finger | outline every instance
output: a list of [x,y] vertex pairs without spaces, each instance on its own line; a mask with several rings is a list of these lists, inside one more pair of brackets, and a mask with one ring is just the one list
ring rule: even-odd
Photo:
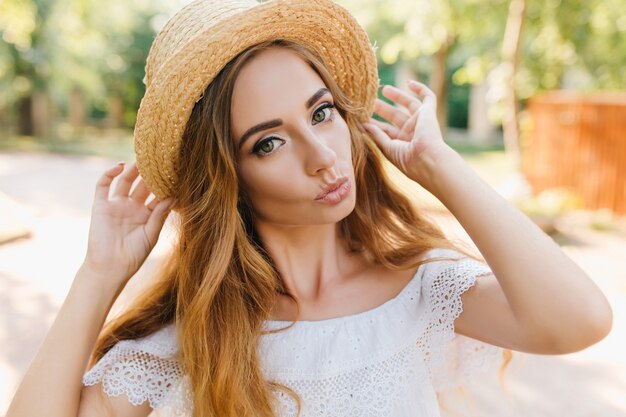
[[428,102],[436,105],[436,96],[434,92],[428,88],[425,84],[418,82],[412,79],[409,83],[409,88],[421,99],[424,104]]
[[173,198],[169,198],[159,202],[155,206],[149,217],[145,227],[146,234],[150,242],[154,245],[158,239],[158,236],[165,222],[173,204]]
[[150,197],[152,197],[152,199],[147,205],[148,209],[152,211],[152,209],[153,211],[159,202],[159,200],[152,194],[150,194]]
[[125,197],[129,195],[130,188],[135,180],[139,174],[136,163],[134,162],[127,166],[123,173],[118,179],[117,183],[113,192],[113,195],[116,196]]
[[407,120],[405,124],[400,130],[397,139],[410,142],[413,138],[414,133],[416,124],[418,119],[420,115],[420,108]]
[[379,99],[376,99],[374,112],[379,115],[397,127],[403,126],[406,121],[409,117],[406,113],[399,108]]
[[393,101],[405,107],[412,114],[419,109],[421,103],[417,98],[403,90],[391,85],[385,85],[382,91],[383,95]]
[[108,200],[109,194],[110,186],[116,176],[118,176],[123,170],[124,162],[119,162],[119,163],[105,171],[98,180],[96,184],[95,193],[95,199],[99,199]]
[[133,199],[140,203],[144,203],[150,194],[150,192],[147,187],[145,183],[141,177],[139,177],[139,181],[136,184],[130,195]]
[[404,141],[411,141],[414,128],[416,121],[419,116],[419,110],[408,119],[407,120],[404,126],[400,129],[388,123],[383,122],[372,118],[370,118],[370,122],[378,126],[382,130],[392,139],[398,139]]
[[390,138],[397,138],[399,135],[400,129],[399,129],[392,125],[372,118],[371,117],[370,122],[376,125],[382,129]]

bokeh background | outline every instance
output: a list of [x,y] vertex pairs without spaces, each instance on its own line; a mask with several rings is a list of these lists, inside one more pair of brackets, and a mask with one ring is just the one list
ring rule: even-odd
[[[439,118],[446,139],[487,182],[540,225],[605,292],[614,310],[613,332],[599,344],[571,355],[547,356],[516,353],[502,380],[492,373],[478,378],[465,390],[452,394],[443,412],[445,416],[626,416],[626,137],[626,2],[622,0],[386,0],[341,0],[365,28],[376,47],[381,82],[405,88],[408,78],[426,82],[439,95]],[[132,130],[143,91],[144,64],[152,39],[168,18],[188,0],[0,0],[0,416],[5,412],[14,391],[64,299],[85,252],[93,188],[101,172],[117,160],[133,160]],[[450,237],[472,244],[462,228],[439,201],[390,167],[398,183]],[[169,247],[173,231],[169,224],[153,253],[114,306],[113,315],[146,283]]]

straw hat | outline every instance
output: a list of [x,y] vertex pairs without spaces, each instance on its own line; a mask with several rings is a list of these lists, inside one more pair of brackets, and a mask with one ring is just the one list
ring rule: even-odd
[[277,0],[260,3],[254,0],[196,0],[184,7],[168,21],[155,38],[147,58],[145,83],[146,91],[139,108],[134,134],[136,158],[139,171],[147,186],[157,198],[163,199],[173,195],[176,188],[179,150],[184,130],[194,105],[201,97],[205,89],[224,66],[244,49],[264,41],[281,39],[303,43],[317,52],[329,68],[339,86],[353,101],[364,109],[358,118],[365,121],[371,116],[379,82],[375,54],[366,33],[348,11],[330,0]]

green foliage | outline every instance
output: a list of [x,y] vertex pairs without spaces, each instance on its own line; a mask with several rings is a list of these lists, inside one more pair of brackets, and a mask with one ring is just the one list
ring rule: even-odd
[[[145,59],[156,32],[170,15],[188,0],[106,0],[0,0],[0,120],[15,118],[18,101],[39,91],[49,95],[61,118],[66,115],[70,92],[77,89],[82,93],[91,118],[106,117],[112,97],[119,97],[123,103],[125,124],[132,127],[144,87],[143,82]],[[463,126],[466,113],[468,85],[480,83],[489,78],[495,89],[492,95],[498,100],[498,80],[501,76],[500,50],[509,4],[509,0],[338,0],[349,9],[367,30],[372,41],[376,43],[382,83],[393,83],[394,67],[399,64],[408,65],[422,81],[429,79],[431,56],[444,47],[447,51],[447,68],[453,84],[449,89],[450,108],[449,121],[454,126]],[[626,88],[626,2],[622,0],[527,0],[526,20],[522,40],[519,69],[516,81],[518,96],[524,100],[541,90],[565,88],[581,91]]]
[[340,2],[349,9],[366,29],[371,39],[379,45],[378,54],[380,61],[390,65],[402,60],[411,61],[423,56],[430,56],[443,47],[449,47],[458,43],[463,45],[460,56],[473,56],[481,53],[490,47],[497,46],[501,37],[508,4],[507,0],[444,0],[440,1],[420,0],[341,0]]
[[[449,48],[448,68],[455,68],[452,80],[455,85],[477,84],[489,79],[492,89],[491,98],[496,104],[502,95],[504,70],[500,65],[500,52],[509,5],[508,0],[443,0],[434,2],[429,0],[341,0],[366,28],[371,38],[377,44],[379,61],[389,65],[404,61],[424,68],[424,63],[441,48]],[[626,89],[626,2],[622,0],[527,0],[526,19],[523,32],[516,86],[518,97],[525,99],[540,91],[563,88],[580,91]],[[451,102],[449,118],[454,123],[460,120],[462,90],[451,87],[449,98]],[[497,118],[500,110],[495,106],[491,113]]]
[[51,97],[53,104],[63,115],[67,110],[70,92],[76,89],[80,91],[92,118],[101,118],[106,115],[111,97],[120,97],[125,110],[124,121],[129,126],[133,125],[136,111],[144,91],[143,83],[145,60],[156,31],[173,11],[180,7],[181,1],[153,0],[109,0],[105,2],[94,0],[2,0],[0,4],[0,35],[4,42],[0,43],[0,88],[0,104],[0,112],[14,112],[16,101],[37,91],[45,92]]
[[448,92],[448,112],[447,125],[451,127],[460,128],[467,128],[468,124],[468,110],[470,87],[469,85],[452,85]]

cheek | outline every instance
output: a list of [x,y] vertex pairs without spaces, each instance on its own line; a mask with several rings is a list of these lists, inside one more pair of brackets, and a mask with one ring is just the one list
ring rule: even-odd
[[290,204],[301,199],[302,190],[307,188],[302,182],[300,177],[295,175],[289,175],[290,172],[295,172],[293,167],[289,165],[291,161],[275,159],[271,164],[265,164],[261,167],[253,163],[244,163],[240,168],[240,175],[242,186],[247,192],[252,204],[258,207],[262,205],[274,202],[279,204],[282,203]]
[[335,137],[341,138],[336,149],[339,158],[343,160],[351,160],[351,138],[349,129],[347,124],[344,119],[338,116],[336,122],[336,128],[333,134],[337,136]]

